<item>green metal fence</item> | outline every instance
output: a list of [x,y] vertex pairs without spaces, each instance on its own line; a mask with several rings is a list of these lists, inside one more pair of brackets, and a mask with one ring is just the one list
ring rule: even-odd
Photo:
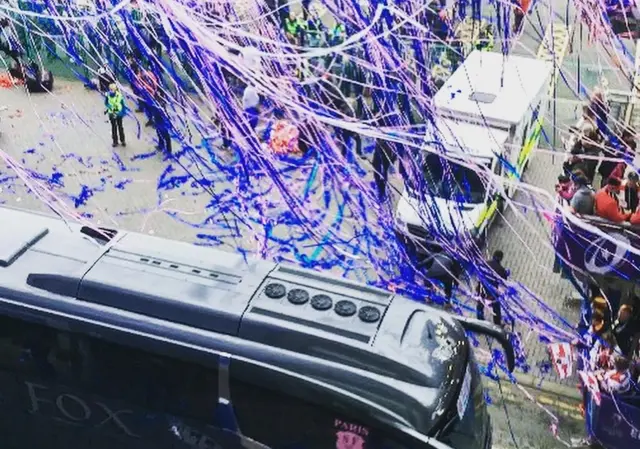
[[[12,15],[16,25],[17,38],[26,54],[26,58],[41,62],[43,66],[52,72],[56,78],[76,79],[78,73],[88,78],[93,78],[92,72],[98,69],[98,61],[106,58],[117,71],[119,63],[111,52],[109,48],[92,48],[86,35],[76,32],[68,32],[66,36],[64,30],[52,19],[32,17],[16,13]],[[43,3],[22,0],[17,3],[20,10],[41,13],[46,13],[50,12]],[[65,6],[56,7],[58,15],[64,15],[69,9]],[[94,39],[90,41],[95,44],[98,40]],[[6,57],[3,62],[7,63]]]

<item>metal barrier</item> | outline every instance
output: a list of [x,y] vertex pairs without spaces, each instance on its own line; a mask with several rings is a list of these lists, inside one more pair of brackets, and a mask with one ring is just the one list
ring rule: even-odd
[[[553,62],[554,68],[552,76],[550,81],[548,93],[549,100],[552,104],[553,128],[554,130],[551,144],[555,149],[557,146],[557,115],[556,106],[557,82],[564,59],[569,49],[570,38],[572,26],[568,26],[563,23],[557,23],[551,22],[547,27],[543,40],[540,44],[535,58],[545,61]],[[544,117],[539,117],[534,128],[533,145],[537,148],[542,132]],[[526,152],[528,158],[533,150],[533,147]]]
[[[103,49],[101,45],[92,42],[97,48],[90,50],[91,46],[87,44],[92,40],[83,34],[65,32],[54,19],[29,16],[17,13],[11,13],[12,18],[16,26],[16,36],[25,54],[25,59],[37,61],[53,73],[56,78],[77,79],[79,75],[89,78],[93,77],[91,69],[97,70],[99,65],[95,62],[105,58],[116,64],[109,49]],[[45,13],[49,11],[44,3],[22,0],[17,2],[17,7],[21,10],[28,12]],[[55,9],[59,15],[66,15],[66,7],[61,6]],[[8,65],[8,59],[0,57],[4,61],[4,65]]]

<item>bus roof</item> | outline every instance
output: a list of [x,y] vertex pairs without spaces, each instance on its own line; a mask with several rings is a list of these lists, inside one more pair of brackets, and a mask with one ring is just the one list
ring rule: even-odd
[[548,82],[552,71],[552,64],[541,60],[514,55],[504,56],[500,53],[481,51],[477,50],[471,53],[434,96],[434,103],[439,114],[448,117],[475,121],[493,126],[508,127],[519,122],[532,106],[535,99]]
[[48,216],[2,207],[0,219],[4,224],[0,239],[0,306],[6,301],[29,308],[35,308],[96,321],[96,316],[119,328],[163,329],[161,337],[192,335],[213,351],[246,357],[251,356],[266,363],[351,391],[402,416],[418,430],[426,432],[455,391],[451,386],[466,364],[468,347],[463,329],[450,315],[379,289],[312,271],[258,260],[246,261],[239,255],[141,234],[114,231],[110,238],[97,238],[95,231]]
[[[505,144],[507,143],[509,136],[508,132],[489,127],[482,125],[478,125],[447,119],[439,119],[435,121],[438,130],[425,136],[425,146],[433,147],[436,152],[446,152],[453,156],[458,155],[462,158],[470,157],[490,160],[503,153]],[[445,148],[439,149],[435,144],[429,143],[434,141],[442,144]]]

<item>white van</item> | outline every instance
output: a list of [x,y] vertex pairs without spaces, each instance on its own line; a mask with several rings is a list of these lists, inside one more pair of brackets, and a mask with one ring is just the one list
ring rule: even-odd
[[[547,95],[553,72],[553,63],[514,55],[506,57],[499,53],[474,51],[444,84],[434,97],[434,103],[438,117],[436,124],[441,134],[443,148],[438,150],[426,143],[427,148],[436,153],[446,152],[448,156],[469,163],[487,167],[495,174],[514,180],[519,180],[533,151],[538,144],[548,103]],[[486,187],[480,177],[460,165],[454,166],[453,179],[465,177],[476,181],[467,181],[468,186],[477,185],[477,193],[472,192],[464,198],[450,192],[451,177],[443,179],[440,158],[433,154],[425,159],[424,166],[432,166],[432,177],[439,174],[442,187],[429,187],[431,198],[421,205],[417,194],[406,188],[397,207],[396,218],[398,233],[415,241],[428,240],[428,228],[457,235],[466,230],[477,239],[483,239],[490,224],[503,203],[502,192],[512,195],[515,189],[512,185]]]
[[507,149],[518,153],[511,176],[516,179],[520,178],[534,149],[538,145],[548,104],[548,92],[553,72],[553,64],[546,61],[514,55],[505,56],[499,53],[479,51],[474,51],[444,84],[434,97],[434,104],[439,117],[470,123],[503,131],[509,134]]
[[[506,150],[510,135],[504,131],[445,119],[436,121],[437,130],[426,137],[419,162],[424,174],[422,178],[424,189],[419,189],[408,181],[396,209],[396,230],[400,238],[421,242],[428,240],[429,228],[454,235],[460,234],[460,230],[470,231],[474,237],[481,238],[503,203],[501,184],[488,182],[491,174],[498,176],[505,176],[505,166],[514,165],[517,161],[517,154]],[[420,191],[425,192],[422,199]]]

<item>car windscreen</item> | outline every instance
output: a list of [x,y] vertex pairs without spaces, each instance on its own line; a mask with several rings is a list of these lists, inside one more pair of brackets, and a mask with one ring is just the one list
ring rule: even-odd
[[485,183],[476,171],[467,167],[463,166],[432,153],[428,153],[423,156],[422,169],[423,167],[423,178],[420,186],[414,183],[409,190],[412,197],[418,198],[420,190],[425,189],[424,193],[427,197],[431,196],[449,201],[454,201],[462,203],[478,204],[484,202],[485,198]]

